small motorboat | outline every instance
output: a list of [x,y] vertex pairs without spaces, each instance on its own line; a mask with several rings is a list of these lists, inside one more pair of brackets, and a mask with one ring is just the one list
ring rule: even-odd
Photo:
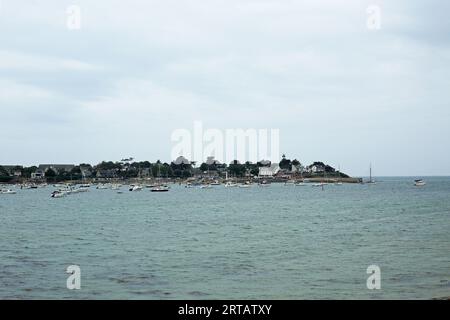
[[419,187],[421,186],[425,186],[426,184],[426,182],[421,179],[416,179],[418,180],[415,180],[414,184],[415,186],[419,186]]
[[311,186],[316,187],[322,187],[328,184],[326,183],[323,182],[319,183],[315,183]]
[[250,188],[252,185],[248,183],[243,183],[245,184],[241,184],[240,183],[239,188]]
[[165,186],[158,186],[153,188],[149,191],[154,192],[167,192],[169,191],[169,187]]
[[258,186],[262,187],[266,187],[270,186],[270,182],[269,184],[266,180],[261,181],[259,184],[258,182]]
[[9,189],[2,189],[4,190],[0,190],[0,194],[16,194],[16,191]]
[[239,186],[235,183],[230,182],[226,182],[225,187],[236,187]]
[[132,187],[128,190],[131,191],[142,191],[142,187],[138,185],[136,185]]
[[203,184],[205,185],[200,185],[200,189],[210,189],[213,187],[209,184]]
[[51,195],[52,198],[61,198],[66,196],[66,192],[60,191],[54,191]]
[[79,187],[81,188],[72,189],[71,192],[74,193],[79,193],[88,192],[89,190],[90,189],[83,187]]

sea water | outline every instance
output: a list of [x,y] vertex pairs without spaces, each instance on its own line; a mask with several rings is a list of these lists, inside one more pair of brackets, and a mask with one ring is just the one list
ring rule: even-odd
[[[216,186],[210,189],[188,188],[173,184],[169,192],[153,193],[146,189],[140,192],[130,192],[124,186],[122,195],[113,190],[98,190],[93,187],[87,192],[56,199],[50,197],[53,187],[17,191],[16,195],[0,195],[0,298],[5,299],[425,299],[450,296],[450,178],[445,177],[426,178],[426,187],[414,187],[412,178],[377,178],[378,183],[373,185],[350,184],[325,186],[323,190],[310,185],[300,186],[273,184],[267,187],[235,188]],[[66,268],[72,265],[80,266],[81,290],[68,290]],[[367,285],[367,268],[373,264],[380,268],[380,289],[370,290]]]

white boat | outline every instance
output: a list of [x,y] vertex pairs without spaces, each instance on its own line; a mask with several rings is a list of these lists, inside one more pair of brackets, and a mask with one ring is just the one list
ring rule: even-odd
[[108,186],[104,185],[97,185],[96,189],[103,190],[108,189]]
[[421,179],[417,179],[416,181],[415,179],[414,185],[417,186],[425,186],[426,184],[426,182]]
[[239,188],[250,188],[251,186],[251,184],[241,184],[240,183]]
[[213,187],[209,184],[204,184],[206,185],[202,185],[201,184],[200,189],[210,189]]
[[141,186],[137,185],[132,187],[128,190],[133,191],[142,191],[143,188]]
[[153,188],[149,191],[154,192],[167,192],[169,191],[169,187],[165,186],[158,186]]
[[370,163],[370,174],[369,181],[365,182],[368,184],[376,184],[376,181],[372,179],[372,168]]
[[228,181],[227,183],[226,181],[225,187],[238,187],[238,184]]
[[80,193],[87,192],[90,190],[87,188],[82,187],[84,188],[79,187],[81,188],[73,189],[72,188],[71,193]]
[[66,192],[60,191],[54,191],[51,195],[52,198],[61,198],[66,196]]
[[29,185],[25,185],[21,186],[21,189],[36,189],[38,188],[37,185],[32,184],[32,186],[30,183]]
[[326,183],[323,182],[319,183],[315,183],[311,186],[316,187],[322,187],[328,184]]
[[4,189],[0,191],[0,194],[16,194],[16,191],[9,189]]
[[298,182],[293,185],[297,186],[305,186],[307,185],[303,182]]

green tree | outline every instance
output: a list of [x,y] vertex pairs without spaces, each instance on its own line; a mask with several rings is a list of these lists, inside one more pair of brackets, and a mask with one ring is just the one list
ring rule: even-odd
[[70,172],[70,176],[71,180],[80,180],[82,179],[82,175],[81,170],[79,166],[75,166]]
[[8,172],[4,167],[0,166],[0,182],[5,183],[6,183],[12,180],[13,178],[14,177],[10,176]]
[[2,166],[0,166],[0,176],[4,177],[5,176],[9,176],[9,174],[7,170]]
[[290,170],[291,168],[291,160],[285,158],[287,157],[283,154],[282,159],[279,164],[279,165],[281,169],[285,169]]
[[200,166],[200,170],[203,172],[208,171],[209,167],[206,163],[202,163]]
[[192,176],[192,175],[191,171],[185,170],[182,172],[182,177],[184,178],[188,178]]
[[245,165],[239,164],[237,160],[235,160],[228,166],[228,170],[230,174],[236,176],[240,177],[244,175],[246,171],[246,169]]
[[163,166],[160,166],[160,171],[161,177],[168,177],[168,167],[165,166],[165,165],[161,165]]
[[22,177],[25,178],[29,178],[27,179],[31,178],[31,174],[35,172],[38,168],[35,166],[31,166],[33,167],[25,167],[23,168],[21,174],[22,172]]
[[57,174],[56,173],[53,169],[49,168],[48,168],[45,173],[45,177],[47,180],[48,181],[55,181],[56,179]]
[[153,177],[159,177],[160,175],[160,171],[159,169],[160,165],[158,164],[156,164],[152,166],[151,170]]
[[111,161],[106,162],[104,161],[102,162],[96,166],[96,169],[99,170],[119,170],[123,168],[121,164],[117,162],[115,163]]

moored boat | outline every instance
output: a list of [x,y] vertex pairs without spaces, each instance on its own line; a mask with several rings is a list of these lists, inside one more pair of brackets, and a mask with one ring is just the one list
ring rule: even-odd
[[311,186],[316,187],[322,187],[326,185],[327,185],[327,183],[321,182],[319,183],[315,183]]
[[134,185],[136,186],[132,186],[129,190],[130,191],[142,191],[142,187],[138,185]]
[[414,183],[415,186],[425,186],[426,184],[426,182],[424,180],[420,179],[416,179]]
[[52,198],[61,198],[66,196],[66,192],[61,191],[57,190],[59,191],[54,191],[51,195]]
[[253,185],[248,181],[247,181],[244,183],[239,185],[239,188],[249,188]]
[[230,181],[229,181],[225,183],[225,187],[236,187],[239,185]]
[[0,189],[0,194],[16,194],[16,191],[15,191],[11,189],[2,189],[1,191]]
[[154,192],[167,192],[169,191],[169,187],[165,186],[156,186],[158,187],[151,188],[151,190],[149,191]]

